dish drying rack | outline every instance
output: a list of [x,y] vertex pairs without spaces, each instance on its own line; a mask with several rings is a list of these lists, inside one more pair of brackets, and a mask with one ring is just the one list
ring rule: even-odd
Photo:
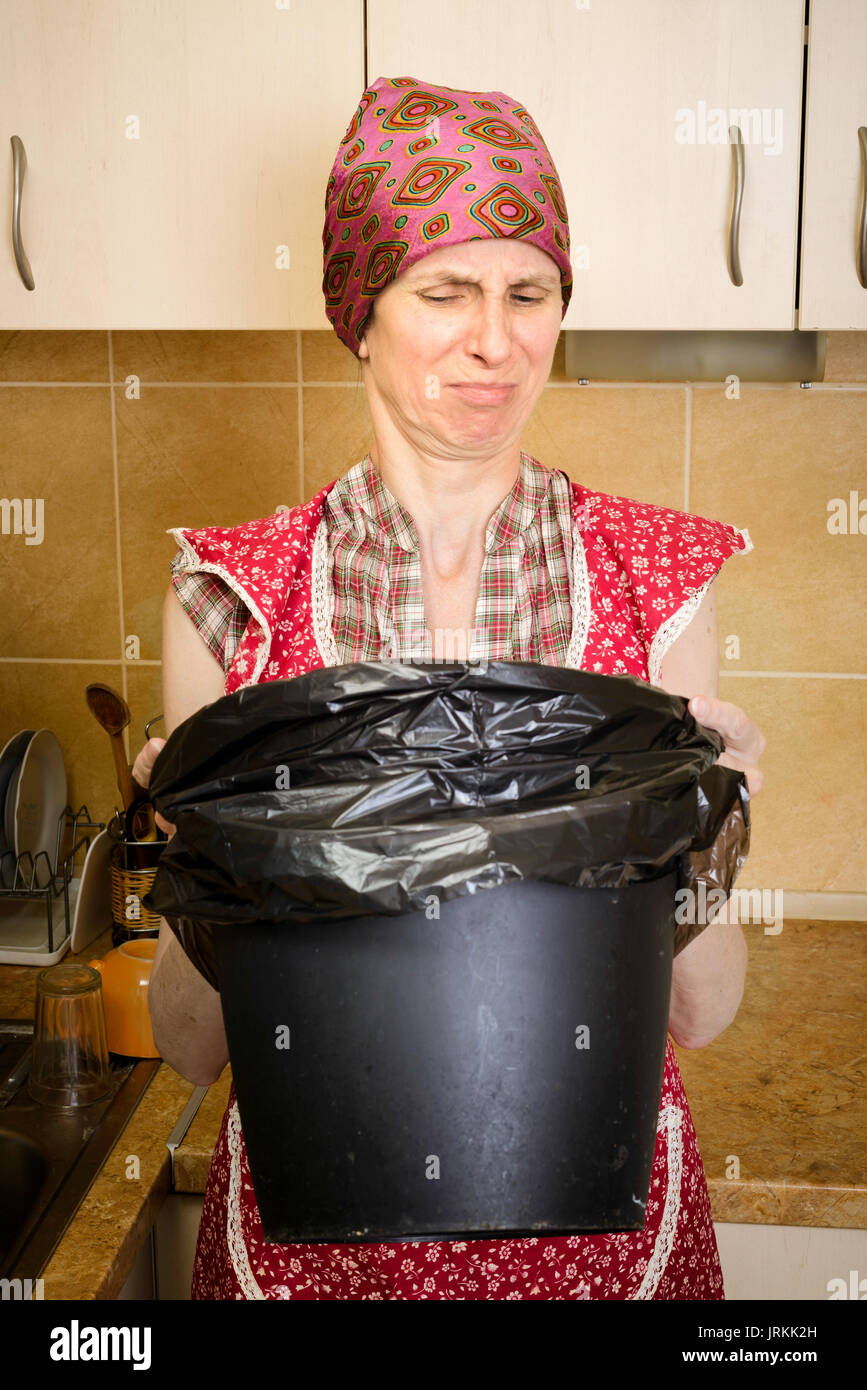
[[[70,888],[76,855],[82,846],[90,847],[91,834],[78,835],[80,831],[99,832],[106,828],[106,823],[93,821],[86,805],[82,805],[76,813],[68,802],[59,818],[53,865],[45,850],[38,851],[35,857],[27,850],[15,857],[15,866],[11,886],[0,882],[0,903],[12,900],[42,901],[45,907],[47,931],[48,953],[54,955],[71,935]],[[56,940],[55,902],[63,895],[63,934]],[[65,829],[71,829],[72,846],[61,862],[60,854]],[[3,856],[4,867],[11,864],[12,851]],[[44,877],[47,868],[48,881],[40,885],[39,879]]]
[[[0,951],[3,947],[2,932],[2,903],[13,901],[44,903],[47,934],[47,955],[60,959],[72,935],[73,894],[71,884],[81,882],[74,879],[74,864],[79,851],[84,845],[86,858],[94,832],[99,833],[108,828],[110,837],[124,839],[124,813],[116,806],[110,823],[94,821],[85,803],[76,812],[68,802],[59,816],[53,863],[44,849],[34,856],[28,850],[14,857],[14,872],[9,887],[5,881],[11,866],[12,850],[0,857]],[[66,830],[71,832],[71,847],[61,860],[60,856]],[[149,720],[145,727],[145,742],[150,738],[150,726],[164,718],[161,713]],[[56,905],[62,894],[62,926],[55,918]],[[39,883],[40,877],[44,878],[47,870],[48,882]]]

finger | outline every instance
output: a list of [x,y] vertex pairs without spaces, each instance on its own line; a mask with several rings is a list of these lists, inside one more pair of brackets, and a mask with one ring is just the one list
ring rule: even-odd
[[148,787],[153,766],[160,751],[165,746],[166,740],[153,736],[138,753],[132,767],[132,774],[135,781],[143,788]]
[[155,810],[154,814],[157,826],[171,839],[176,832],[176,827],[171,823],[167,821]]
[[762,789],[764,781],[764,775],[758,766],[747,764],[741,759],[735,756],[731,756],[726,752],[717,760],[717,764],[745,773],[748,791],[751,797],[757,794]]
[[746,777],[747,789],[751,799],[757,795],[761,790],[764,782],[764,776],[760,769],[753,767],[749,767],[744,769]]
[[702,696],[693,698],[689,703],[690,712],[701,724],[722,734],[727,748],[746,758],[752,763],[757,763],[765,747],[765,739],[758,727],[742,708],[732,703],[709,697]]

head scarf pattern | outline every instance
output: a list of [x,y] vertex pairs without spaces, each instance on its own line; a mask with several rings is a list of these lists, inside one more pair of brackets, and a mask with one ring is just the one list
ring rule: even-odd
[[410,77],[380,78],[366,89],[338,149],[326,187],[323,238],[326,314],[339,337],[356,356],[375,297],[399,274],[438,248],[477,239],[515,237],[548,253],[559,266],[564,315],[573,287],[567,210],[561,184],[545,142],[530,114],[519,102],[501,92],[474,92],[433,85]]

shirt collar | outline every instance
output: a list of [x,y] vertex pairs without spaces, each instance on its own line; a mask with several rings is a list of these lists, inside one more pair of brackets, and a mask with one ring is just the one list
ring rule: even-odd
[[[361,510],[379,533],[407,552],[417,551],[420,545],[413,518],[386,486],[368,454],[343,477],[338,484],[350,505]],[[488,521],[485,536],[485,553],[495,552],[516,539],[530,527],[547,494],[551,473],[530,456],[522,451],[519,473],[512,488]]]

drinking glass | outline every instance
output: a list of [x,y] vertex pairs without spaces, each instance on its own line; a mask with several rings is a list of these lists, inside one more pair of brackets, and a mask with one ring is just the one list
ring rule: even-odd
[[29,1088],[32,1099],[48,1106],[65,1109],[87,1105],[104,1097],[109,1090],[111,1077],[100,973],[89,966],[78,964],[61,964],[42,969],[37,978],[36,1011]]

